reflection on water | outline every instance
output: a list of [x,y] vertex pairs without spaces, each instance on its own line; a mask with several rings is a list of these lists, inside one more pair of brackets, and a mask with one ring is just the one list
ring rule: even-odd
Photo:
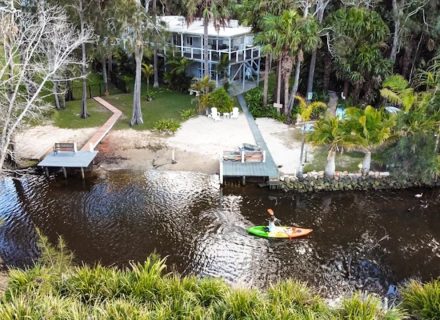
[[[262,287],[280,279],[291,277],[306,281],[329,296],[350,290],[359,289],[381,292],[391,283],[399,282],[410,277],[420,277],[423,281],[440,276],[440,219],[439,214],[440,190],[425,190],[422,200],[414,198],[415,191],[362,192],[295,194],[270,191],[253,186],[219,189],[217,177],[191,173],[149,171],[145,173],[123,172],[107,173],[84,182],[75,179],[45,178],[37,175],[19,179],[5,179],[0,181],[0,214],[3,224],[0,228],[0,255],[7,264],[21,266],[30,263],[38,255],[35,243],[37,227],[54,242],[60,234],[79,260],[90,263],[98,261],[107,265],[126,265],[131,261],[141,261],[154,250],[167,258],[168,264],[181,273],[224,277],[228,282]],[[316,230],[310,237],[293,240],[267,240],[250,236],[245,232],[248,226],[266,224],[266,211],[269,207],[274,209],[278,218],[287,225],[295,223]]]

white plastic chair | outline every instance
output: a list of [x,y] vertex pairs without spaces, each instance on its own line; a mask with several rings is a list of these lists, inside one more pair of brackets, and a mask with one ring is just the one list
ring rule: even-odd
[[234,107],[232,113],[230,117],[236,119],[238,118],[239,114],[239,109],[236,107]]
[[211,109],[211,117],[216,121],[222,120],[220,118],[219,112],[218,114],[217,109],[218,108],[213,107]]

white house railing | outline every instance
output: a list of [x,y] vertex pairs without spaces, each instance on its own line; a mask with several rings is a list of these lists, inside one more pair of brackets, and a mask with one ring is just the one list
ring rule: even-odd
[[[237,49],[229,52],[229,48],[218,50],[208,49],[209,61],[214,62],[220,62],[221,56],[225,54],[228,55],[229,63],[237,63],[245,61],[259,58],[261,53],[261,48],[257,46],[252,46],[242,49]],[[173,47],[164,49],[167,50],[171,50],[175,54],[180,55],[192,60],[203,60],[203,48],[186,46],[168,45]]]

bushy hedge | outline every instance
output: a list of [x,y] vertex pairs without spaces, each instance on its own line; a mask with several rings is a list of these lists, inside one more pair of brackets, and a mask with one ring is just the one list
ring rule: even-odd
[[279,121],[284,122],[287,120],[284,114],[278,113],[276,109],[270,105],[263,106],[263,92],[261,88],[257,87],[250,90],[245,94],[245,99],[247,103],[250,112],[254,118],[263,117],[267,117],[275,119]]
[[0,319],[136,319],[357,319],[404,319],[406,314],[416,319],[440,319],[440,281],[435,281],[424,285],[414,281],[403,289],[403,298],[402,307],[389,310],[383,310],[379,299],[373,296],[357,294],[343,300],[339,308],[329,308],[323,299],[309,289],[305,284],[290,280],[282,281],[273,285],[263,292],[255,289],[237,289],[229,286],[221,280],[212,278],[182,277],[173,273],[167,273],[164,261],[152,254],[143,264],[133,263],[130,268],[120,269],[98,265],[94,266],[75,266],[72,262],[72,257],[60,240],[57,250],[50,246],[44,236],[40,244],[42,256],[35,266],[24,270],[14,269],[10,271],[8,288],[0,300]]
[[219,88],[208,95],[208,105],[211,107],[216,107],[219,112],[223,113],[228,112],[232,112],[232,110],[234,106],[234,100],[232,99],[224,88]]
[[165,133],[175,133],[180,127],[180,123],[177,121],[173,119],[162,119],[157,121],[156,121],[153,126],[153,129],[160,132]]

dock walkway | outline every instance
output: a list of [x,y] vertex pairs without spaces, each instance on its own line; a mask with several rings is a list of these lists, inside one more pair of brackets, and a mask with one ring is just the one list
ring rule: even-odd
[[93,151],[96,147],[107,134],[111,129],[122,114],[122,112],[109,103],[103,99],[99,97],[95,97],[94,100],[113,113],[113,114],[95,133],[85,144],[81,149],[81,151]]
[[239,94],[237,98],[242,109],[245,115],[250,129],[254,137],[256,143],[265,153],[265,162],[247,162],[229,161],[221,159],[220,162],[220,181],[223,182],[223,177],[262,177],[267,178],[271,181],[278,181],[279,177],[278,169],[265,142],[261,133],[253,117],[248,108],[243,95]]
[[87,168],[94,159],[98,152],[94,150],[97,146],[112,128],[122,114],[122,112],[101,98],[95,96],[94,100],[113,113],[112,115],[95,133],[84,145],[79,151],[72,151],[52,151],[48,154],[45,157],[38,165],[40,167],[45,168],[47,174],[50,167],[62,168],[64,172],[65,177],[67,177],[66,168],[77,168],[81,169],[82,176],[84,179],[84,168]]

